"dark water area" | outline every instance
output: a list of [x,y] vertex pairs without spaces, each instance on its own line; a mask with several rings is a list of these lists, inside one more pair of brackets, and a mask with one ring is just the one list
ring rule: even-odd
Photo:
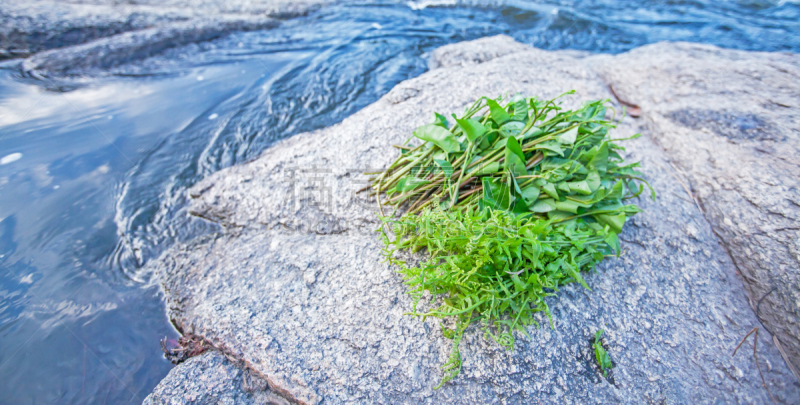
[[704,1],[638,1],[508,1],[505,6],[455,7],[414,2],[392,5],[370,4],[324,8],[303,18],[285,21],[278,29],[234,34],[214,41],[179,48],[113,68],[101,75],[86,75],[72,91],[50,91],[41,83],[21,77],[12,60],[0,72],[0,403],[140,403],[172,366],[161,354],[159,339],[178,335],[167,319],[162,291],[146,264],[171,245],[215,230],[215,225],[187,216],[185,189],[222,168],[253,159],[276,141],[298,133],[332,125],[378,99],[398,83],[427,71],[427,53],[444,44],[503,33],[536,47],[617,53],[662,40],[703,42],[736,49],[797,52],[800,48],[800,6],[794,1]]

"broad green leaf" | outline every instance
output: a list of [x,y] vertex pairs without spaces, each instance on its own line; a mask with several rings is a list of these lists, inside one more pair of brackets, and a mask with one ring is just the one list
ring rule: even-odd
[[531,148],[537,150],[546,150],[551,151],[561,156],[564,156],[564,151],[560,144],[556,141],[546,141],[548,142],[539,143]]
[[621,232],[623,226],[626,219],[626,214],[622,213],[617,215],[599,214],[594,215],[594,218],[599,222],[610,227],[613,231],[617,233]]
[[540,190],[534,185],[530,185],[524,188],[520,194],[523,199],[529,207],[537,200],[540,194]]
[[443,150],[437,150],[432,156],[433,159],[436,160],[447,160],[448,156],[448,152],[447,152]]
[[615,252],[617,257],[619,257],[621,250],[619,240],[617,233],[613,232],[609,232],[604,240],[614,251]]
[[529,212],[529,210],[528,206],[523,199],[514,197],[512,195],[513,199],[513,200],[510,206],[510,211],[519,214],[521,214]]
[[541,129],[535,126],[533,126],[523,134],[520,138],[520,140],[525,140],[537,138],[540,135],[544,133]]
[[485,205],[492,208],[505,210],[509,208],[510,200],[509,186],[498,179],[488,177],[484,177],[482,180],[484,195],[483,199]]
[[449,123],[446,117],[438,113],[434,112],[434,120],[433,124],[439,126],[440,126],[446,129],[449,129]]
[[524,155],[518,141],[513,136],[506,139],[505,160],[505,168],[516,176],[522,176],[527,175],[527,171],[525,168],[525,164]]
[[555,200],[551,199],[538,199],[531,209],[531,211],[539,213],[544,213],[556,210]]
[[487,129],[478,121],[474,119],[456,119],[457,123],[462,130],[466,135],[470,142],[473,143],[481,136],[486,133]]
[[562,144],[574,144],[576,140],[578,132],[578,126],[556,136],[556,140],[557,140]]
[[517,139],[512,136],[512,137],[506,139],[506,146],[505,167],[516,176],[523,176],[529,173],[525,168],[525,155],[524,155]]
[[593,192],[586,180],[581,181],[571,182],[567,183],[571,192],[576,192],[583,195],[591,195]]
[[623,185],[622,181],[617,181],[605,197],[604,199],[607,200],[615,200],[621,198],[623,193]]
[[563,220],[566,218],[571,217],[574,215],[568,211],[564,211],[556,209],[557,210],[549,211],[547,214],[549,220]]
[[452,153],[460,151],[460,145],[453,134],[443,127],[433,124],[428,124],[417,128],[414,132],[414,136],[422,140],[430,142],[437,146],[448,153]]
[[496,173],[500,170],[501,167],[499,162],[492,162],[487,164],[481,164],[477,165],[477,171],[470,173],[472,177],[473,176],[478,176],[491,174]]
[[578,209],[581,205],[571,200],[567,200],[563,201],[556,201],[555,204],[557,210],[569,212],[573,214],[577,214]]
[[430,181],[417,178],[413,177],[404,177],[398,181],[398,183],[395,188],[396,191],[401,192],[411,191],[423,185],[431,183]]
[[527,100],[523,97],[518,94],[512,98],[511,103],[513,107],[513,114],[512,119],[520,121],[526,121],[528,117],[528,104]]
[[524,129],[525,124],[521,122],[517,121],[510,121],[500,127],[500,133],[505,137],[515,137],[519,138],[522,129]]
[[559,195],[556,190],[555,186],[551,183],[547,183],[543,185],[542,184],[541,188],[546,194],[555,199],[559,199]]
[[451,165],[447,160],[435,159],[434,160],[435,164],[440,167],[444,173],[444,174],[448,179],[452,177],[453,169]]
[[586,181],[591,191],[594,192],[599,188],[601,184],[600,177],[597,171],[595,170],[591,170],[587,176],[585,181]]
[[594,167],[598,172],[603,173],[607,172],[608,156],[608,145],[605,141],[599,146],[594,147],[598,150],[594,154],[591,159],[586,166],[590,167]]
[[496,101],[491,99],[487,99],[486,102],[490,109],[490,113],[493,120],[499,125],[501,125],[511,120],[511,117],[506,110],[499,105]]

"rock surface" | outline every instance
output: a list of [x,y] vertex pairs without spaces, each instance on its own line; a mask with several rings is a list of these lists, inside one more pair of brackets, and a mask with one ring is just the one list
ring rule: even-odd
[[[726,232],[711,213],[726,212],[742,204],[699,194],[709,221],[678,180],[684,175],[670,168],[673,160],[686,170],[696,170],[674,155],[706,135],[693,128],[666,135],[660,131],[677,129],[660,115],[683,110],[686,117],[697,117],[691,95],[682,92],[682,65],[674,61],[672,70],[646,69],[660,57],[697,59],[694,65],[707,66],[703,76],[691,76],[686,88],[711,94],[701,101],[704,113],[713,118],[732,110],[725,94],[710,87],[725,81],[722,55],[773,73],[775,79],[761,86],[791,86],[799,57],[727,51],[707,46],[684,44],[655,44],[618,56],[584,56],[566,52],[547,52],[513,44],[506,36],[453,45],[434,55],[433,66],[444,66],[400,84],[382,99],[334,127],[296,136],[274,146],[255,161],[221,171],[190,189],[192,214],[220,224],[227,230],[172,249],[152,264],[163,279],[171,318],[184,332],[202,335],[264,383],[263,395],[303,404],[332,403],[769,403],[748,344],[734,358],[730,355],[743,336],[759,324],[736,268],[743,272],[740,258],[732,260],[715,232]],[[464,362],[460,377],[434,392],[449,349],[436,320],[423,321],[402,314],[412,305],[399,276],[381,260],[373,204],[354,192],[365,184],[361,173],[384,166],[397,152],[387,145],[403,141],[414,128],[430,120],[431,111],[460,112],[476,97],[514,92],[551,97],[573,88],[580,95],[564,99],[567,108],[584,99],[614,98],[613,93],[641,107],[642,119],[625,118],[616,132],[620,138],[641,131],[645,136],[627,143],[629,159],[642,161],[645,173],[660,195],[656,201],[641,199],[644,212],[631,219],[621,235],[624,250],[620,259],[605,261],[586,279],[593,291],[566,286],[550,302],[554,325],[529,330],[530,338],[520,336],[515,351],[505,351],[485,340],[477,328],[469,328],[461,345]],[[213,374],[212,355],[177,366],[147,400],[151,403],[194,403],[199,395],[220,395],[220,386],[238,389],[244,379],[230,370],[202,385],[181,391],[178,382]],[[767,331],[782,331],[766,322],[759,335],[758,356],[770,391],[779,403],[800,403],[800,386]],[[602,327],[615,368],[607,380],[599,374],[590,346],[593,333]],[[740,143],[713,149],[716,161],[734,160]],[[798,112],[795,105],[786,114],[769,116],[776,127]],[[246,403],[251,400],[239,393],[229,392],[230,403]],[[699,178],[687,173],[685,183],[700,191]],[[764,62],[771,58],[785,59],[779,70]],[[798,137],[791,130],[780,132],[781,142]],[[777,319],[791,314],[770,312]],[[783,193],[797,199],[797,190]],[[752,99],[740,100],[740,110]]]
[[334,0],[200,0],[142,0],[130,4],[109,0],[54,1],[50,0],[12,0],[0,2],[0,59],[27,57],[45,51],[50,51],[27,60],[23,69],[29,75],[42,77],[68,75],[75,69],[96,68],[107,68],[110,62],[125,63],[137,57],[150,56],[166,49],[200,41],[207,41],[234,31],[260,30],[277,26],[275,20],[302,15]]
[[177,367],[165,377],[153,393],[145,399],[144,405],[160,405],[188,403],[193,404],[275,404],[280,405],[289,404],[286,400],[273,394],[267,390],[265,382],[252,374],[249,370],[244,370],[236,364],[217,352],[208,352],[192,358]]
[[706,217],[733,260],[744,281],[751,307],[769,332],[777,337],[797,376],[800,365],[800,57],[794,54],[760,53],[726,50],[710,46],[680,44],[662,45],[632,51],[615,57],[599,56],[602,66],[597,69],[605,81],[611,84],[619,97],[642,108],[644,124],[652,139],[664,149],[679,171],[685,175]]
[[91,69],[108,69],[129,62],[143,59],[160,53],[167,49],[194,43],[208,41],[234,31],[248,31],[268,29],[278,26],[279,22],[271,18],[248,16],[224,16],[209,18],[194,18],[188,21],[169,24],[164,26],[123,33],[89,42],[89,43],[41,52],[26,59],[21,65],[21,69],[25,75],[38,78],[86,75]]

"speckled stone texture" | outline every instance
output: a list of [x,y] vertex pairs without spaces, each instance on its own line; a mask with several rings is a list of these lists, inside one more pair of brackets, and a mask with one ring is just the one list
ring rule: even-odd
[[619,97],[643,109],[642,119],[647,133],[668,155],[678,171],[684,175],[708,221],[733,260],[744,281],[751,307],[756,313],[766,329],[777,337],[796,374],[800,367],[800,56],[793,54],[744,52],[692,44],[657,44],[614,57],[598,56],[600,76],[611,84]]
[[289,404],[286,400],[273,394],[267,390],[265,382],[248,371],[241,368],[218,352],[208,352],[192,358],[173,369],[156,388],[155,392],[148,396],[142,404],[147,405],[198,404],[218,404],[222,405],[243,404],[269,404],[282,405]]
[[[658,86],[677,100],[682,97],[680,58],[695,58],[688,71],[706,63],[707,73],[691,76],[698,93],[718,95],[701,100],[705,118],[733,110],[727,96],[713,93],[713,86],[725,82],[727,62],[715,55],[733,55],[756,69],[771,69],[765,60],[787,58],[782,72],[774,68],[774,94],[794,85],[797,57],[726,51],[704,45],[656,44],[617,56],[587,56],[538,50],[511,43],[507,36],[450,46],[439,68],[398,85],[385,97],[335,126],[284,140],[253,162],[223,170],[190,189],[192,214],[220,224],[226,231],[175,247],[152,263],[164,283],[171,318],[184,332],[202,335],[244,369],[263,380],[264,392],[297,404],[324,404],[626,403],[630,404],[769,403],[752,355],[752,341],[732,358],[733,348],[751,328],[760,327],[758,355],[770,390],[779,403],[800,403],[800,387],[768,332],[781,330],[758,321],[737,268],[741,261],[727,254],[732,245],[714,233],[723,231],[711,212],[745,208],[739,203],[705,198],[680,154],[698,153],[711,160],[708,150],[686,146],[706,136],[689,124],[680,124],[680,133],[662,134],[667,121],[658,111],[686,111],[686,117],[697,117],[695,104],[675,100],[669,109],[656,100],[635,99],[634,95]],[[448,356],[450,342],[443,337],[437,320],[423,320],[402,315],[412,306],[400,276],[381,260],[373,202],[354,191],[364,186],[364,171],[385,166],[397,154],[390,144],[404,141],[415,127],[431,120],[431,111],[460,113],[475,97],[513,92],[550,98],[572,88],[580,95],[565,98],[565,107],[573,107],[583,99],[614,98],[609,83],[620,97],[641,106],[641,119],[624,118],[615,135],[620,138],[642,131],[643,138],[627,142],[629,160],[640,160],[660,198],[638,202],[645,211],[628,222],[621,236],[624,251],[619,259],[609,259],[585,277],[592,291],[571,284],[549,301],[554,325],[529,329],[530,337],[519,336],[515,351],[505,351],[484,338],[476,326],[468,329],[461,345],[464,362],[461,376],[439,390],[432,390],[442,375],[438,367]],[[182,392],[173,383],[207,373],[207,363],[201,361],[179,365],[147,400],[186,403],[200,395],[195,387]],[[615,367],[609,379],[602,379],[592,355],[591,338],[600,327],[606,330],[605,341]],[[768,116],[772,126],[790,125],[776,119],[797,116],[796,98],[785,101],[789,112]],[[744,144],[731,143],[713,150],[715,161],[724,161]],[[636,68],[670,54],[674,70]],[[709,220],[677,179],[696,191]],[[756,114],[756,106],[746,108],[749,99],[740,99],[738,108]],[[485,49],[514,48],[506,55]],[[798,134],[781,130],[787,141]],[[772,312],[776,318],[790,313]]]
[[109,63],[121,64],[174,47],[216,38],[232,32],[266,29],[276,25],[275,20],[303,15],[335,0],[139,0],[131,2],[122,2],[114,0],[5,0],[0,3],[0,60],[27,57],[49,50],[46,54],[27,60],[23,70],[32,76],[45,77],[67,75],[76,70],[85,75],[89,68],[108,68]]

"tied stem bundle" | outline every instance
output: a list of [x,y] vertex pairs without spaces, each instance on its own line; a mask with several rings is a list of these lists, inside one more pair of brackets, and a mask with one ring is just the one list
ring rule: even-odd
[[[407,142],[397,146],[401,154],[388,168],[371,179],[370,187],[378,202],[385,259],[398,266],[413,299],[412,315],[448,319],[453,328],[442,327],[445,336],[454,342],[439,387],[458,376],[462,365],[458,345],[468,325],[478,323],[486,336],[508,350],[514,348],[514,331],[527,334],[527,326],[538,325],[534,315],[541,311],[550,318],[546,297],[555,295],[561,286],[576,282],[590,289],[580,273],[591,270],[606,256],[620,255],[619,234],[627,218],[641,211],[637,206],[625,202],[642,194],[646,183],[636,163],[625,163],[618,151],[625,150],[607,136],[615,122],[606,118],[608,100],[586,102],[577,110],[563,110],[557,100],[571,91],[551,100],[516,96],[507,101],[482,97],[469,106],[460,118],[453,114],[452,124],[442,115],[434,112],[434,122],[417,128]],[[399,258],[399,251],[418,251],[426,248],[429,257],[421,263],[413,264]],[[406,210],[402,216],[384,214],[384,205]],[[417,307],[424,296],[436,308],[421,312]]]

